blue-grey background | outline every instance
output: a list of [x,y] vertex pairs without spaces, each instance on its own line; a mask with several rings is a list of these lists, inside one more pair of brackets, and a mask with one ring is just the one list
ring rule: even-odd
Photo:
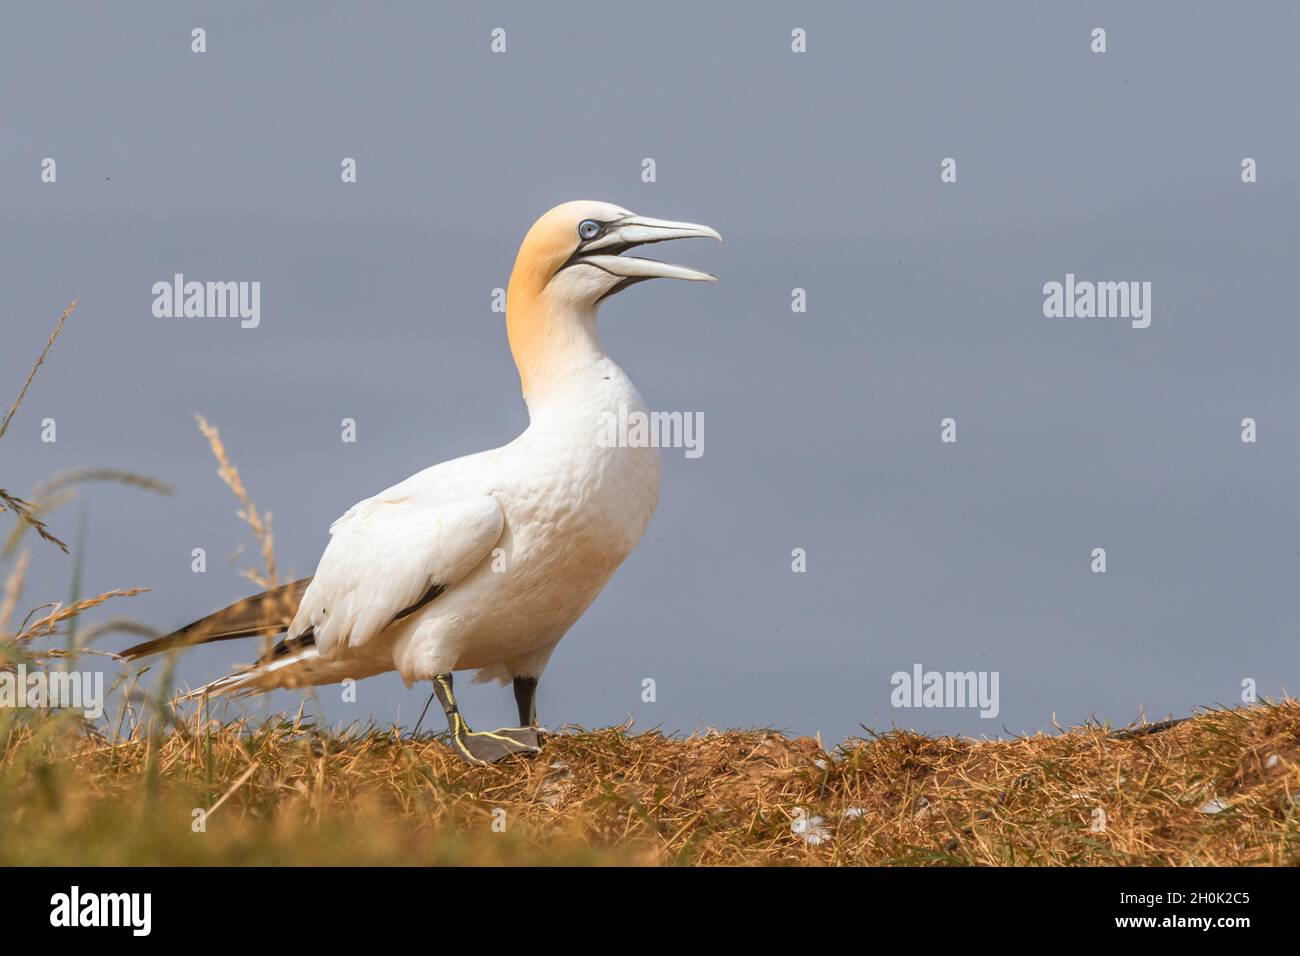
[[[1036,729],[1096,716],[1119,722],[1238,699],[1244,677],[1270,695],[1297,684],[1295,592],[1300,577],[1296,239],[1300,7],[1287,3],[1019,4],[403,4],[227,3],[7,4],[0,13],[1,383],[14,394],[64,304],[82,302],[0,448],[0,484],[21,493],[59,469],[87,465],[135,469],[175,484],[170,499],[105,485],[53,516],[53,530],[71,539],[85,509],[87,591],[146,584],[153,592],[112,609],[168,630],[249,592],[230,554],[249,539],[192,418],[200,411],[218,426],[257,503],[272,511],[281,568],[310,574],[332,521],[354,502],[432,463],[510,441],[527,422],[500,315],[489,310],[527,226],[550,205],[571,198],[607,199],[648,215],[710,223],[727,243],[680,243],[665,256],[718,273],[717,286],[649,282],[609,302],[601,315],[606,344],[654,407],[704,413],[705,456],[666,452],[662,502],[643,543],[558,649],[540,689],[545,723],[779,727],[837,740],[864,725],[982,734]],[[918,662],[931,669],[999,671],[1002,714],[891,708],[889,674]],[[150,285],[179,271],[194,280],[261,280],[262,324],[152,317]],[[1153,324],[1043,318],[1041,285],[1065,277],[1153,282]],[[390,675],[361,683],[356,705],[329,689],[312,705],[330,721],[414,719],[427,695]],[[72,560],[35,540],[27,604],[66,597]],[[229,644],[188,654],[180,676],[196,684],[252,653]],[[473,724],[512,722],[509,692],[478,687],[463,702]],[[940,445],[939,421],[957,418],[959,444]],[[1092,27],[1108,29],[1109,53],[1089,52]],[[340,183],[342,157],[358,159],[359,183]],[[1091,548],[1108,549],[1108,574],[1090,573]],[[1244,416],[1259,420],[1259,444],[1239,441]],[[1242,157],[1259,161],[1259,183],[1240,182]],[[939,161],[957,159],[958,183],[940,184]],[[39,182],[43,157],[58,160],[58,184]],[[807,288],[808,313],[791,313],[791,288]],[[489,52],[492,28],[507,29],[508,53]],[[208,549],[208,573],[190,572],[192,548]],[[358,420],[358,443],[339,441],[342,418]],[[189,51],[194,26],[207,28],[208,53]],[[57,419],[58,443],[40,443],[43,417]],[[808,53],[790,52],[792,28],[807,29]],[[807,549],[808,573],[791,573],[792,548]],[[640,182],[642,158],[657,160],[658,182]],[[641,702],[642,678],[657,680],[658,702]]]

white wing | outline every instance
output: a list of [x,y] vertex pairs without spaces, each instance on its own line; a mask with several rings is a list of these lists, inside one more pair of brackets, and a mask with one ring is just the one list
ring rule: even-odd
[[350,647],[358,647],[372,640],[396,619],[453,586],[483,560],[501,537],[505,517],[493,496],[477,495],[435,505],[418,504],[418,497],[399,494],[400,485],[388,493],[361,502],[333,524],[329,543],[287,634],[290,640],[311,629],[321,658],[336,659]]

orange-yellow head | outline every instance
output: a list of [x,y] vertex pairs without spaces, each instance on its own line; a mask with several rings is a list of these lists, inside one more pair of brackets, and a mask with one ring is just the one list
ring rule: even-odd
[[623,254],[642,245],[680,238],[699,237],[722,239],[715,229],[702,225],[641,217],[613,204],[591,201],[571,201],[552,208],[534,223],[521,243],[507,291],[507,324],[509,340],[526,395],[543,379],[554,379],[577,354],[599,348],[595,335],[595,312],[601,301],[631,285],[655,277],[716,282],[715,276],[682,266]]

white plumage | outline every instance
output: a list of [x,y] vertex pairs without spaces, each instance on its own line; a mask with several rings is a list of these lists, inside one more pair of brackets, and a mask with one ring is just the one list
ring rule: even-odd
[[596,308],[605,297],[637,281],[655,276],[701,280],[713,277],[679,266],[619,255],[636,245],[689,236],[719,236],[708,227],[635,217],[626,210],[603,203],[566,203],[543,216],[526,236],[512,273],[506,309],[510,343],[521,376],[531,424],[516,440],[503,447],[435,465],[355,505],[331,525],[330,539],[275,656],[199,689],[195,694],[242,693],[360,678],[396,669],[408,685],[459,670],[478,669],[478,680],[539,677],[557,643],[585,610],[640,539],[657,505],[660,487],[659,451],[650,447],[607,447],[598,437],[606,416],[648,411],[638,391],[602,347],[596,329]]

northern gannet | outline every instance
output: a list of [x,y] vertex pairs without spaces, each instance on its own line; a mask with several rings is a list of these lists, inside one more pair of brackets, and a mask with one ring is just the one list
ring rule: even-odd
[[[437,464],[353,506],[335,522],[314,576],[247,598],[164,637],[125,650],[126,659],[193,644],[278,633],[285,636],[255,663],[186,695],[251,694],[279,688],[326,684],[397,670],[408,687],[417,681],[432,681],[458,752],[472,762],[494,762],[511,753],[537,751],[536,685],[555,647],[638,543],[658,503],[661,464],[655,447],[610,447],[597,439],[603,418],[620,410],[647,412],[644,401],[623,370],[605,353],[597,333],[597,309],[606,298],[637,282],[656,277],[715,282],[714,276],[682,266],[622,254],[635,247],[671,239],[721,236],[708,226],[641,217],[607,202],[574,201],[553,208],[533,224],[521,244],[509,281],[506,304],[508,342],[521,379],[530,424],[518,438],[503,447]],[[512,681],[521,727],[472,733],[459,712],[452,688],[453,671],[477,669],[476,680]]]

